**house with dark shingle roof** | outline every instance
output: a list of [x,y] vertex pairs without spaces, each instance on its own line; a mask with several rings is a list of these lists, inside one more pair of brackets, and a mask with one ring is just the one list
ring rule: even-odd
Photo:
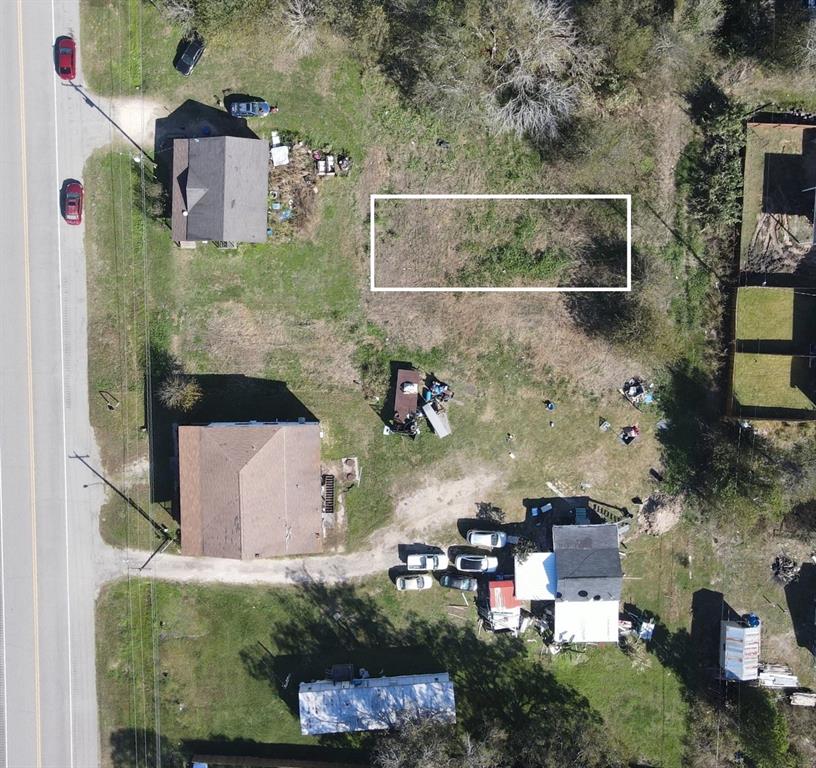
[[197,138],[178,138],[173,140],[173,155],[171,185],[171,226],[173,240],[179,243],[200,241],[261,243],[266,242],[269,150],[268,142],[258,139],[228,136]]
[[178,427],[179,492],[182,553],[186,555],[250,559],[322,552],[322,504],[319,424],[315,422],[288,422],[284,423],[244,422]]
[[618,642],[618,618],[623,576],[620,559],[618,529],[615,524],[594,524],[590,525],[554,525],[552,530],[556,577],[556,596],[554,608],[554,632],[557,642]]

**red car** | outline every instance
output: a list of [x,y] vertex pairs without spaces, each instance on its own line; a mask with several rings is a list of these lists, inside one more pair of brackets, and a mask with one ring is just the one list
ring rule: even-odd
[[67,181],[64,186],[63,197],[63,215],[66,222],[70,225],[79,225],[82,221],[83,202],[84,192],[82,184],[77,181]]
[[57,39],[56,44],[57,72],[60,78],[64,80],[73,80],[76,76],[76,45],[74,39],[69,36],[62,36]]

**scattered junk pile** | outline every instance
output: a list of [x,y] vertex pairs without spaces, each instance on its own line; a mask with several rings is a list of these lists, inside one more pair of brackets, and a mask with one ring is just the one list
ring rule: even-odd
[[316,175],[320,177],[324,177],[335,176],[339,174],[346,174],[350,171],[352,163],[351,158],[345,154],[339,154],[337,155],[319,150],[311,151],[314,162]]
[[782,552],[774,558],[771,567],[775,579],[784,586],[793,583],[798,578],[801,566],[797,564],[794,560]]
[[347,173],[351,167],[351,158],[344,154],[335,155],[309,148],[305,142],[283,137],[277,132],[272,132],[270,142],[269,203],[268,207],[269,225],[267,234],[270,238],[280,234],[289,234],[293,225],[298,230],[306,229],[314,212],[316,196],[319,192],[318,178]]
[[642,405],[651,405],[654,401],[654,385],[650,383],[648,385],[640,376],[634,376],[627,380],[619,390],[620,394],[631,404],[639,410]]
[[628,446],[638,438],[640,434],[639,426],[636,423],[635,425],[625,426],[619,434],[619,439],[624,445]]
[[423,384],[420,372],[414,369],[398,369],[394,397],[394,413],[390,422],[384,429],[384,435],[392,434],[405,435],[415,439],[420,433],[420,422],[425,418],[434,432],[440,439],[452,434],[447,412],[447,405],[453,397],[453,392],[448,385],[431,377],[427,385]]

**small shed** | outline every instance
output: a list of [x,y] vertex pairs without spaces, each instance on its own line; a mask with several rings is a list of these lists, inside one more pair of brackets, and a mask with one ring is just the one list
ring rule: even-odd
[[556,596],[556,586],[557,580],[555,554],[551,552],[535,552],[528,555],[523,562],[515,557],[515,595],[518,600],[530,600],[543,601],[554,600]]
[[742,681],[757,680],[759,676],[759,662],[761,642],[761,622],[754,614],[749,614],[739,621],[721,621],[720,665],[724,679]]
[[509,631],[516,635],[522,629],[522,602],[514,595],[514,584],[512,580],[496,580],[488,582],[489,610],[485,617],[492,631]]
[[514,582],[511,580],[495,580],[489,582],[488,586],[490,606],[491,610],[511,610],[522,608],[522,603],[514,593]]

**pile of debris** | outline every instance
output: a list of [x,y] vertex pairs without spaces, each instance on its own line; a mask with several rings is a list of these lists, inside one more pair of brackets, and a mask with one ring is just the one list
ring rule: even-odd
[[[308,147],[301,141],[287,147],[283,144],[275,144],[273,139],[269,177],[269,227],[274,235],[293,229],[303,231],[307,229],[315,209],[315,200],[318,190],[312,155]],[[288,149],[285,159],[280,151],[276,160],[274,153],[283,148]]]
[[775,558],[771,566],[774,578],[782,584],[787,585],[795,581],[799,577],[800,567],[794,560],[783,553],[779,553]]
[[684,502],[684,496],[671,496],[658,491],[646,498],[640,510],[638,519],[639,530],[649,535],[658,536],[666,533],[676,526],[681,519]]
[[639,409],[641,405],[651,405],[654,401],[654,385],[650,383],[648,384],[639,376],[634,376],[627,380],[618,391],[621,395],[635,407]]

